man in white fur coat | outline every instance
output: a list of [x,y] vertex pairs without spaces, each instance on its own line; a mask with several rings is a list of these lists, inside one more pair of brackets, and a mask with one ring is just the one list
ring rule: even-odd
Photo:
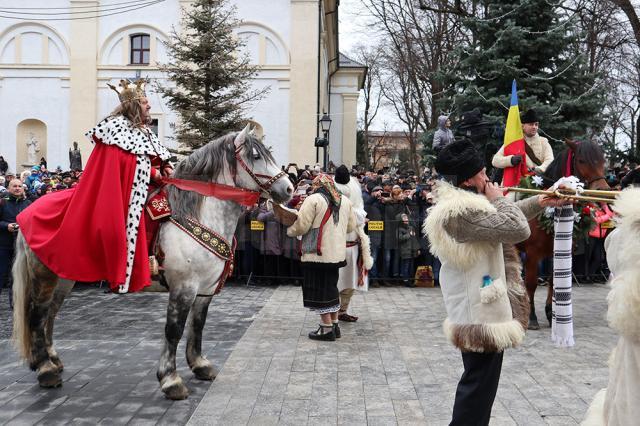
[[335,185],[339,192],[351,200],[357,223],[357,229],[347,235],[346,254],[346,265],[339,270],[338,288],[340,296],[340,308],[338,314],[338,320],[346,322],[355,322],[359,318],[348,313],[349,305],[355,290],[368,291],[368,272],[374,264],[371,254],[369,237],[364,232],[366,214],[360,185],[356,177],[351,177],[346,166],[342,165],[336,169],[335,178]]
[[489,181],[483,159],[470,142],[458,141],[445,147],[439,154],[435,163],[436,171],[450,183],[442,181],[436,184],[436,204],[429,211],[423,227],[429,239],[431,252],[441,260],[440,282],[448,318],[444,322],[444,334],[462,353],[464,371],[457,388],[451,425],[488,425],[500,377],[504,349],[519,345],[523,341],[529,318],[529,302],[521,277],[521,263],[513,245],[530,237],[528,220],[541,213],[544,207],[563,203],[555,199],[534,197],[514,203],[506,199],[498,186]]
[[597,394],[590,407],[582,426],[619,426],[639,424],[640,420],[640,255],[640,188],[631,188],[622,192],[612,208],[619,215],[617,227],[606,239],[605,244],[608,264],[612,274],[610,284],[611,289],[608,296],[608,310],[607,317],[609,325],[621,336],[609,359],[609,378],[608,387]]

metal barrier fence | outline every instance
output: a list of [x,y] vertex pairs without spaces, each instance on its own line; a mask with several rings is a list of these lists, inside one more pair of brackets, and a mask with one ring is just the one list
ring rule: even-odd
[[[275,221],[272,217],[261,221],[254,215],[248,216],[238,224],[236,235],[238,244],[233,279],[268,284],[299,284],[302,279],[298,239],[287,236],[286,227]],[[375,262],[374,267],[370,272],[370,279],[382,281],[387,284],[400,284],[414,278],[416,270],[419,266],[431,266],[435,280],[439,279],[440,261],[429,252],[428,243],[416,221],[410,221],[409,225],[415,230],[419,253],[414,257],[407,253],[407,242],[400,239],[400,231],[401,221],[377,221],[368,223],[366,230],[370,237],[372,256]],[[608,273],[603,245],[588,238],[587,240],[577,242],[574,252],[574,274],[577,282],[585,281],[585,277],[597,276],[597,281],[606,281]],[[538,273],[542,280],[547,280],[552,274],[553,264],[551,258],[541,263]]]

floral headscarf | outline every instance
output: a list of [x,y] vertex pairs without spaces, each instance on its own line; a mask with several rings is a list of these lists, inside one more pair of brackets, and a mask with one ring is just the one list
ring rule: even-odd
[[334,221],[334,223],[337,223],[339,219],[339,212],[342,196],[337,189],[333,180],[328,174],[319,174],[313,181],[312,186],[314,189],[314,193],[319,193],[325,198],[328,203],[331,210]]

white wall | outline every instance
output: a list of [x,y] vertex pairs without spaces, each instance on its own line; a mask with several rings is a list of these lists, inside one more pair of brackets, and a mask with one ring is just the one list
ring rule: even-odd
[[[46,21],[47,28],[40,27],[41,34],[28,34],[22,38],[22,50],[28,52],[22,62],[33,64],[27,67],[6,66],[15,56],[15,45],[2,42],[2,35],[9,36],[19,21],[0,18],[0,111],[0,152],[15,170],[15,136],[17,123],[28,118],[38,118],[48,126],[48,160],[51,167],[68,167],[68,149],[70,145],[69,88],[68,50],[71,46],[69,21]],[[268,94],[246,111],[249,117],[263,126],[266,144],[272,147],[274,155],[279,163],[289,163],[289,144],[304,142],[290,139],[290,47],[291,27],[290,0],[232,0],[243,23],[237,32],[251,43],[255,61],[262,67],[252,83],[252,89],[270,88]],[[111,112],[117,104],[116,95],[105,86],[108,81],[115,85],[120,78],[135,78],[138,69],[141,76],[161,81],[165,77],[151,67],[128,65],[127,37],[132,32],[143,31],[151,34],[154,40],[157,62],[166,62],[166,53],[161,43],[179,21],[179,0],[168,0],[163,3],[125,14],[99,18],[97,29],[98,33],[96,51],[98,56],[97,105],[96,122]],[[167,145],[175,147],[172,136],[177,117],[150,87],[148,91],[154,117],[160,118],[159,135]],[[69,7],[69,0],[29,0],[28,7]],[[42,33],[49,37],[47,65],[35,65],[43,54]],[[15,6],[16,0],[0,0],[0,8]],[[332,139],[337,153],[342,152],[337,148],[340,137],[339,131]],[[334,119],[334,129],[340,127]],[[84,159],[90,154],[83,152]]]
[[[57,77],[46,71],[35,70],[27,73],[14,70],[19,76],[6,72],[1,80],[0,95],[0,111],[9,111],[0,115],[0,152],[8,162],[12,171],[21,171],[22,167],[16,165],[16,132],[18,123],[26,119],[37,119],[44,122],[47,127],[47,159],[50,166],[54,168],[59,165],[64,168],[68,168],[68,109],[69,97],[68,80],[64,78],[65,72],[59,72]],[[18,144],[26,141],[17,141]]]

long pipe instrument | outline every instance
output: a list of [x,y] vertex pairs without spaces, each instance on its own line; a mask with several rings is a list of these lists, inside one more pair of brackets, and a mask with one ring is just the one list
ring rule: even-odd
[[510,192],[518,192],[520,193],[544,195],[561,198],[572,199],[579,201],[586,201],[608,203],[610,204],[614,202],[618,191],[595,191],[598,192],[604,192],[607,194],[602,194],[603,196],[598,197],[592,196],[580,195],[592,191],[586,190],[579,194],[575,190],[559,189],[555,191],[531,189],[515,187],[500,188]]

